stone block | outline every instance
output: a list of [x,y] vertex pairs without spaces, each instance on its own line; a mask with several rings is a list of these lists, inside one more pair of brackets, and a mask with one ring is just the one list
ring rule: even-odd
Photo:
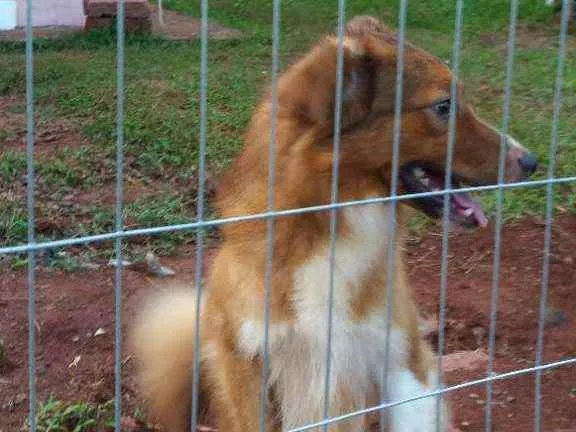
[[[151,19],[131,18],[125,17],[125,34],[142,33],[151,33],[152,24]],[[84,30],[87,31],[98,29],[109,28],[115,25],[115,17],[97,17],[87,16],[85,22]]]
[[[83,0],[85,7],[85,15],[95,18],[110,17],[115,17],[117,14],[118,0]],[[125,0],[125,18],[149,18],[151,15],[151,10],[147,0]]]

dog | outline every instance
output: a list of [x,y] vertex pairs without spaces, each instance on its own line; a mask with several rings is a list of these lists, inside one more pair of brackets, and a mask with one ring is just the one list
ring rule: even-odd
[[[430,346],[420,336],[418,311],[411,294],[402,255],[402,239],[409,206],[437,219],[443,215],[443,194],[402,201],[398,208],[392,270],[386,266],[392,206],[388,202],[343,207],[336,210],[337,236],[333,260],[330,254],[330,212],[308,212],[275,218],[270,281],[266,431],[285,431],[323,420],[325,403],[330,416],[338,416],[378,404],[383,396],[390,402],[437,390],[436,362]],[[264,218],[222,225],[222,242],[210,266],[201,312],[200,380],[203,406],[208,406],[221,432],[243,432],[259,430],[260,387],[263,367],[267,247],[267,223]],[[390,196],[398,40],[395,34],[376,18],[360,16],[348,22],[343,40],[343,64],[338,196],[341,202]],[[331,199],[337,75],[338,37],[329,34],[279,77],[277,91],[276,143],[274,200],[276,211],[329,204]],[[194,346],[196,292],[182,289],[153,300],[137,318],[131,337],[139,367],[139,384],[154,417],[170,432],[188,431],[189,424]],[[443,189],[451,104],[451,72],[444,62],[406,41],[404,55],[403,101],[400,134],[399,193],[418,193]],[[537,167],[536,157],[514,139],[505,136],[477,116],[463,95],[463,84],[458,82],[452,185],[492,185],[497,181],[501,142],[506,142],[506,181],[517,181],[530,176]],[[272,110],[271,94],[267,94],[255,111],[247,131],[245,148],[221,180],[214,204],[223,218],[267,212],[269,148]],[[386,428],[396,432],[436,431],[436,398],[429,397],[387,409]],[[464,192],[453,192],[449,199],[450,222],[473,229],[488,224],[480,205]],[[327,312],[330,304],[329,283],[333,269],[333,290],[329,393],[326,401],[324,394],[325,363],[327,358]],[[365,431],[373,419],[365,415],[330,424],[329,431]],[[393,270],[390,327],[387,333],[387,274]],[[449,409],[442,407],[442,431],[449,428]],[[388,364],[386,387],[381,388],[384,365]]]

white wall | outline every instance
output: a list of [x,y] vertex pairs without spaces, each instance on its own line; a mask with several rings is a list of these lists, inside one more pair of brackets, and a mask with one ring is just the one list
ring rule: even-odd
[[[37,27],[52,26],[83,26],[84,22],[83,5],[82,0],[32,0],[32,4],[33,26]],[[17,26],[25,26],[26,22],[26,0],[16,0],[18,5],[17,18]]]
[[17,19],[17,9],[16,0],[0,0],[0,30],[11,30],[16,27]]

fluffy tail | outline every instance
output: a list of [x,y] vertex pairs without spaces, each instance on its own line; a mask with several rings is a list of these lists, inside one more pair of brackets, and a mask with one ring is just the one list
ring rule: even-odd
[[131,342],[138,366],[138,379],[141,392],[148,402],[150,414],[170,432],[189,431],[189,424],[194,351],[195,323],[197,291],[189,288],[185,289],[180,288],[151,298],[137,318],[131,333]]

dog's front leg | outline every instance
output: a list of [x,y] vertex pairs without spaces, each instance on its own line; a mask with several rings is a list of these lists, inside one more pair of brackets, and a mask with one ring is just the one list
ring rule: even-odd
[[[277,382],[276,395],[279,400],[283,431],[288,431],[324,420],[325,406],[325,382],[322,364],[313,362],[303,363],[292,357],[284,366]],[[366,398],[364,393],[355,391],[347,385],[336,379],[331,382],[329,393],[329,400],[327,408],[328,418],[332,418],[354,412],[365,408]],[[366,430],[367,419],[363,416],[355,416],[349,420],[330,423],[327,429],[331,432],[362,432]],[[320,427],[312,430],[317,431],[324,430]]]
[[[416,362],[412,366],[397,364],[392,367],[388,379],[388,393],[391,401],[400,401],[435,391],[438,387],[438,378],[430,349],[424,342],[420,342],[416,348],[420,353]],[[439,430],[448,432],[450,423],[449,410],[443,400],[440,407],[440,418],[438,418],[438,396],[431,396],[395,406],[390,409],[390,424],[393,432],[431,432],[437,430],[437,422],[441,421]]]
[[[261,364],[259,360],[247,358],[241,353],[229,348],[226,343],[210,344],[207,364],[209,385],[213,393],[212,407],[216,414],[218,430],[229,432],[259,431],[261,375]],[[272,423],[272,416],[266,414],[266,432],[276,432],[277,430]],[[268,413],[272,409],[268,403]]]

